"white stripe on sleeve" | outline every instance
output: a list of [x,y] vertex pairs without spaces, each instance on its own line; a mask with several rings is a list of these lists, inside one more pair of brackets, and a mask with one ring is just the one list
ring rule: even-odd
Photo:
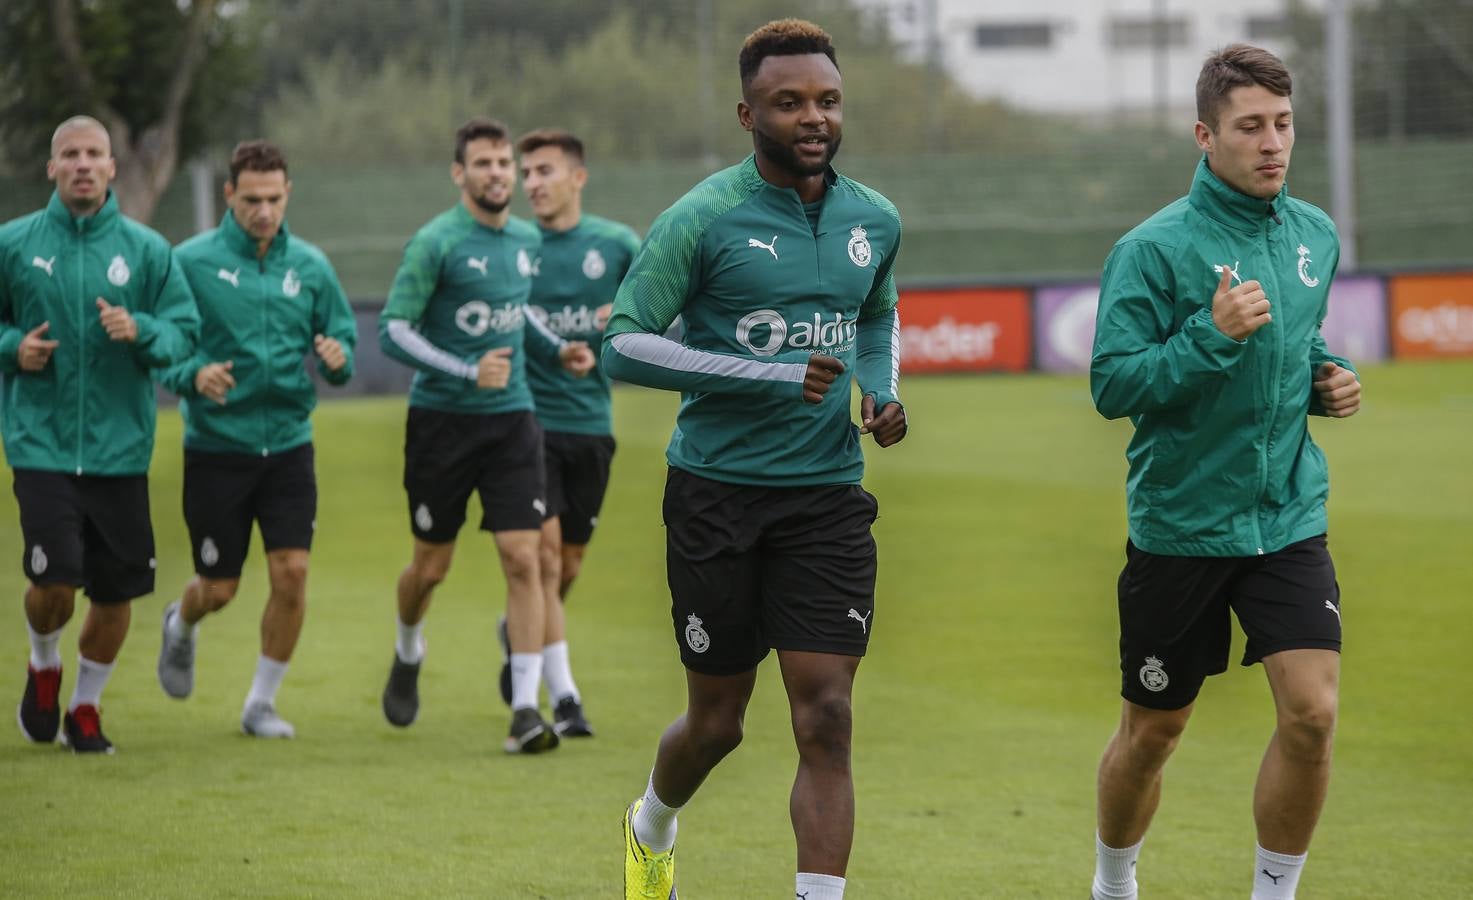
[[757,381],[783,381],[803,383],[807,372],[807,363],[770,363],[696,350],[657,335],[637,332],[628,332],[616,335],[610,339],[616,351],[629,359],[657,367],[676,371]]
[[387,332],[390,338],[397,346],[414,359],[430,367],[455,377],[473,381],[477,380],[477,366],[466,363],[432,344],[405,319],[391,319],[387,326]]

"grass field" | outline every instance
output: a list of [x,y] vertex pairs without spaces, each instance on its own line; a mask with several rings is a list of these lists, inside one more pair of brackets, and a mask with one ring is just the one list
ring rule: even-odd
[[[494,623],[503,590],[488,537],[466,531],[455,566],[431,608],[420,720],[403,732],[383,722],[378,700],[393,649],[393,583],[410,549],[399,479],[404,400],[389,398],[324,404],[317,416],[321,502],[307,628],[278,704],[300,734],[295,742],[257,743],[237,733],[238,713],[257,654],[256,631],[265,588],[259,545],[253,551],[237,603],[202,628],[196,695],[184,703],[165,698],[154,680],[159,611],[189,575],[180,503],[179,418],[162,413],[152,484],[159,555],[158,593],[136,602],[132,633],[103,701],[114,758],[81,758],[0,736],[0,897],[617,897],[622,808],[643,787],[658,733],[683,707],[683,684],[669,623],[658,505],[673,396],[627,389],[617,395],[619,453],[603,523],[569,607],[574,666],[598,735],[541,758],[508,758],[499,750],[508,716],[496,695]],[[1092,866],[1094,766],[1119,710],[1113,582],[1122,560],[1125,424],[1100,420],[1079,377],[912,378],[905,387],[913,428],[906,443],[872,455],[868,486],[881,500],[881,569],[874,637],[857,686],[855,767],[859,821],[849,880],[851,898],[1083,898]],[[1347,645],[1335,778],[1300,898],[1468,898],[1473,888],[1473,469],[1473,363],[1368,368],[1366,408],[1355,420],[1312,424],[1332,466],[1331,542],[1342,584]],[[1166,795],[1140,863],[1143,898],[1244,898],[1252,864],[1251,785],[1273,718],[1261,668],[1210,680],[1184,744],[1168,768]],[[695,899],[790,897],[794,848],[785,810],[795,760],[780,683],[766,662],[744,742],[681,816],[680,896]],[[0,496],[0,702],[18,701],[25,663],[20,536],[9,491]],[[78,618],[67,628],[64,697],[72,691]]]

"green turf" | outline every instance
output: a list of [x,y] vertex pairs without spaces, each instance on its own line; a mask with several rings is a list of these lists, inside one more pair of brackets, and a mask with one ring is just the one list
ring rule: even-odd
[[[599,736],[540,758],[505,758],[493,627],[503,591],[488,537],[468,532],[430,614],[421,719],[405,732],[386,726],[377,707],[393,644],[393,584],[409,546],[399,477],[403,400],[377,399],[326,404],[318,413],[321,504],[307,628],[279,703],[300,733],[295,742],[259,743],[240,736],[236,717],[253,668],[264,587],[259,545],[253,551],[237,602],[202,628],[196,696],[182,703],[165,698],[154,680],[159,611],[187,576],[176,414],[163,413],[152,486],[159,553],[159,592],[136,603],[132,634],[105,697],[106,726],[119,754],[83,760],[0,733],[0,896],[294,897],[447,896],[581,898],[617,896],[622,808],[642,788],[658,733],[683,707],[682,681],[668,617],[659,511],[662,455],[674,398],[627,389],[617,395],[619,451],[604,520],[569,608],[573,663]],[[1078,376],[912,378],[905,385],[914,430],[900,447],[873,454],[868,486],[880,499],[881,576],[874,638],[857,686],[855,768],[859,816],[849,897],[1083,898],[1091,869],[1094,767],[1118,710],[1113,582],[1122,558],[1125,424],[1099,420]],[[1473,594],[1473,363],[1369,368],[1365,411],[1351,421],[1313,423],[1332,465],[1331,537],[1343,589],[1347,646],[1335,779],[1300,898],[1459,898],[1473,885],[1473,625],[1467,610]],[[1194,723],[1168,770],[1166,794],[1140,865],[1145,898],[1243,898],[1251,869],[1250,785],[1273,718],[1262,670],[1234,670],[1208,683]],[[719,768],[681,819],[681,896],[696,898],[784,897],[792,888],[793,850],[785,803],[795,760],[780,682],[765,664],[742,747]],[[0,501],[0,663],[5,707],[19,697],[25,654],[18,521],[8,490]],[[75,620],[63,643],[68,694],[75,670]]]

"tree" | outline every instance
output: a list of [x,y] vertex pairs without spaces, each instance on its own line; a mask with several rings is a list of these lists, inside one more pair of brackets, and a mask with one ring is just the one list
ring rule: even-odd
[[5,121],[4,149],[13,163],[48,157],[51,132],[66,117],[80,113],[92,114],[108,127],[119,169],[114,188],[123,212],[144,222],[150,219],[179,162],[195,153],[223,122],[237,127],[252,63],[252,48],[218,12],[218,0],[194,0],[186,5],[168,0],[52,0],[8,0],[0,17],[0,121]]

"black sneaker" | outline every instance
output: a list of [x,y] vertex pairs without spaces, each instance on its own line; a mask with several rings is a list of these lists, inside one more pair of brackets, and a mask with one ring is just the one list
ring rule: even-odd
[[497,630],[498,639],[503,655],[503,662],[499,675],[499,689],[501,697],[507,706],[511,707],[512,697],[511,653],[507,631],[507,617],[503,615],[498,619]]
[[60,667],[49,669],[38,670],[28,665],[27,681],[23,697],[17,712],[17,720],[24,735],[32,742],[50,743],[55,741],[61,724],[61,714],[59,704],[59,694],[62,671]]
[[62,743],[71,748],[74,753],[93,753],[112,754],[114,750],[113,744],[103,735],[100,725],[100,713],[96,706],[84,704],[65,714],[62,736]]
[[521,753],[532,754],[551,750],[559,744],[558,733],[544,721],[537,710],[531,707],[514,711],[508,736],[504,746],[507,753]]
[[558,701],[553,711],[554,730],[561,737],[592,737],[594,733],[589,722],[584,716],[582,706],[574,696],[567,696]]
[[382,706],[385,717],[393,725],[400,727],[407,727],[415,721],[419,706],[417,683],[422,663],[405,663],[395,655],[387,683],[382,696]]

